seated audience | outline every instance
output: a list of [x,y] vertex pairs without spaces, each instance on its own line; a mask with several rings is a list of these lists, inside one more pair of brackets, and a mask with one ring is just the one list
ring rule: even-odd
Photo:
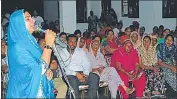
[[[128,36],[124,35],[122,36],[121,37],[121,42],[122,46],[117,50],[113,53],[112,59],[111,62],[111,66],[115,67],[117,71],[125,85],[126,86],[130,85],[129,84],[129,82],[130,80],[135,88],[135,94],[136,98],[141,98],[143,97],[143,93],[145,88],[146,80],[145,75],[140,68],[139,63],[139,59],[137,51],[133,48],[133,45]],[[122,87],[123,86],[119,86],[120,92],[121,92],[124,99],[128,99],[129,98],[129,94],[128,96],[125,91]]]

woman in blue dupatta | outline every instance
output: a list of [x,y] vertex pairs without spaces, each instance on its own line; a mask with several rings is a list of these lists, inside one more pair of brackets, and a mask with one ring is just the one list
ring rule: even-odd
[[35,38],[31,35],[34,31],[34,20],[32,19],[30,14],[26,11],[22,10],[18,10],[13,13],[10,17],[10,19],[8,29],[8,52],[9,72],[9,79],[7,93],[6,98],[54,98],[53,88],[53,84],[51,78],[52,78],[52,74],[51,70],[48,70],[48,63],[49,65],[52,50],[48,48],[52,47],[55,40],[56,34],[50,30],[47,30],[45,36],[46,46],[49,46],[45,48],[44,49],[43,53]]
[[166,93],[166,98],[169,99],[174,99],[174,97],[177,97],[177,77],[176,79],[177,72],[176,70],[177,66],[176,61],[177,63],[177,49],[175,45],[174,44],[174,37],[170,34],[168,34],[165,38],[165,42],[158,45],[157,48],[157,52],[158,62],[161,67],[163,71],[163,78],[165,82],[165,87],[167,88]]

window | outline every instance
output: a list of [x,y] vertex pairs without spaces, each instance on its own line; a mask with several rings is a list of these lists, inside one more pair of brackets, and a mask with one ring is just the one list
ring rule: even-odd
[[102,11],[106,12],[110,10],[109,9],[111,8],[111,0],[101,0]]
[[165,18],[177,18],[177,12],[176,14],[177,4],[177,0],[163,0],[162,3],[162,17]]
[[122,17],[128,17],[128,0],[121,0],[121,5],[122,3],[121,7],[122,5]]
[[128,0],[128,17],[131,18],[139,18],[139,0]]
[[76,15],[77,21],[77,23],[86,23],[87,19],[87,2],[86,4],[87,0],[76,0],[76,13],[77,17]]

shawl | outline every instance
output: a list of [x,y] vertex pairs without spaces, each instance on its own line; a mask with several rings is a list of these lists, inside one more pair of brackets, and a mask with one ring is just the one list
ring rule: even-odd
[[[139,34],[135,31],[133,31],[130,36],[130,39],[135,49],[137,49],[140,45],[141,47],[141,38]],[[135,33],[136,34],[138,35],[138,38],[136,42],[133,42],[132,37]]]
[[152,46],[150,43],[148,50],[145,49],[143,42],[144,36],[142,39],[142,43],[140,47],[137,49],[138,53],[141,58],[141,61],[143,65],[147,66],[151,66],[156,64],[157,62],[157,54],[155,48],[154,50]]

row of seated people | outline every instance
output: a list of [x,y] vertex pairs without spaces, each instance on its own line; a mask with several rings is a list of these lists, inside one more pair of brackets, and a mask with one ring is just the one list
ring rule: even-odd
[[[131,40],[131,38],[130,39],[131,42],[133,46],[133,50],[134,48],[138,54],[139,62],[141,69],[143,69],[146,76],[146,78],[145,91],[149,93],[152,94],[163,94],[165,93],[165,88],[170,89],[166,91],[167,94],[172,94],[173,97],[176,90],[176,85],[175,81],[176,77],[175,75],[176,69],[172,67],[175,67],[176,53],[176,47],[174,44],[174,39],[172,35],[167,35],[165,39],[165,40],[164,44],[159,44],[157,48],[157,50],[155,50],[157,45],[157,37],[155,36],[146,36],[142,38],[142,42],[139,44],[134,43],[135,40]],[[110,82],[115,82],[113,83],[123,87],[124,92],[122,90],[122,93],[132,93],[133,89],[128,89],[127,86],[128,88],[127,78],[122,78],[121,73],[128,75],[126,71],[123,70],[128,68],[128,72],[130,68],[131,67],[129,67],[122,69],[120,65],[121,63],[119,62],[115,64],[116,61],[114,59],[118,60],[121,59],[122,63],[125,61],[125,63],[129,63],[133,64],[131,59],[135,59],[136,61],[134,61],[136,64],[137,59],[133,57],[137,56],[136,55],[130,58],[131,62],[129,62],[127,56],[124,61],[121,57],[117,57],[118,52],[120,55],[120,50],[114,52],[115,49],[121,49],[121,47],[119,48],[117,47],[116,46],[114,50],[114,44],[111,44],[111,42],[107,40],[103,42],[100,41],[102,41],[100,36],[95,36],[91,39],[99,41],[99,44],[95,41],[90,44],[90,45],[89,51],[85,46],[86,40],[85,38],[80,38],[78,43],[77,41],[77,48],[83,48],[86,53],[88,53],[89,60],[91,64],[92,69],[91,71],[95,74],[99,75],[101,80],[105,81],[108,80],[107,76],[110,75],[115,78],[112,81],[109,77]],[[58,75],[57,71],[55,70],[56,68],[57,59],[56,58],[51,60],[51,68],[54,72],[54,76],[55,88],[59,88],[58,93],[59,93],[57,97],[61,98],[65,97],[67,89],[67,87],[64,82],[60,79],[58,77],[62,75]],[[105,52],[107,52],[112,53],[112,49],[114,53],[111,62],[111,66],[108,70],[108,72],[104,73],[108,69],[104,68],[107,67],[106,61],[104,58]],[[111,88],[111,87],[108,82],[112,97],[115,97],[117,93],[116,92],[117,88],[115,87]],[[60,35],[60,39],[64,39],[68,36],[64,34],[66,33],[61,33]],[[108,32],[107,36],[109,40],[110,35],[114,35],[113,31],[107,31]],[[39,43],[42,47],[44,44],[44,40],[41,39]],[[133,36],[130,37],[134,38],[139,35],[138,34],[134,32],[131,34],[137,34],[138,35]],[[166,66],[166,68],[160,68],[160,66],[158,65]],[[2,45],[4,49],[5,43],[4,41],[3,41]],[[169,46],[170,50],[165,48]],[[120,42],[122,42],[122,40],[120,37]],[[118,74],[114,71],[117,70]],[[135,90],[135,92],[137,88],[135,86]],[[144,92],[144,90],[140,92],[140,93]],[[165,56],[169,54],[171,55],[167,56]],[[133,75],[130,75],[130,79],[131,77]],[[123,95],[125,97],[129,97],[124,95]],[[121,37],[124,38],[128,38],[126,37]],[[93,50],[91,50],[92,48],[93,46]],[[114,68],[116,69],[112,68],[112,67],[116,67]],[[7,73],[7,69],[5,69],[6,71]],[[77,56],[80,56],[80,52],[79,55]],[[110,69],[111,73],[109,71]],[[121,54],[122,56],[122,51]],[[103,68],[98,68],[101,67]],[[175,87],[170,87],[173,86]]]
[[[110,30],[106,32],[107,39],[102,42],[101,37],[99,36],[95,36],[93,37],[89,47],[85,48],[85,38],[81,38],[77,39],[76,35],[71,35],[67,37],[67,42],[71,49],[72,54],[71,63],[65,68],[63,67],[66,71],[67,76],[72,87],[74,88],[76,97],[79,97],[78,89],[78,85],[80,84],[89,83],[89,97],[97,97],[97,92],[99,85],[99,80],[108,82],[109,89],[111,92],[112,99],[116,97],[117,92],[118,88],[121,92],[124,98],[127,98],[129,94],[135,90],[136,94],[136,97],[142,97],[144,90],[153,94],[163,94],[166,88],[167,88],[166,94],[173,94],[170,96],[174,96],[176,91],[176,82],[175,84],[176,78],[176,71],[175,64],[177,56],[176,51],[176,47],[174,44],[174,37],[170,34],[165,37],[165,42],[157,46],[157,41],[157,37],[145,35],[142,39],[138,37],[138,33],[132,32],[130,37],[126,36],[122,36],[119,40],[121,44],[119,48],[116,43],[117,42],[112,42],[111,39],[114,39],[114,32]],[[51,68],[54,72],[54,84],[56,88],[64,88],[57,91],[59,92],[58,97],[65,97],[67,89],[67,87],[63,81],[58,77],[62,75],[58,75],[52,66],[52,64],[56,64],[56,61],[51,60]],[[113,54],[110,67],[107,68],[107,64],[104,55],[107,53],[111,53]],[[128,88],[128,81],[132,81],[135,88],[131,89]],[[61,35],[62,33],[60,35],[61,39],[66,37],[66,35]],[[42,40],[39,41],[40,45],[44,45],[44,42],[41,43]],[[132,70],[138,71],[137,72],[132,74]],[[145,70],[142,73],[139,69]],[[139,72],[140,76],[137,76],[137,73]],[[136,84],[141,82],[141,85]],[[83,50],[79,49],[83,47]],[[162,66],[164,68],[159,68]],[[114,86],[119,86],[119,88]],[[153,43],[154,40],[156,43]]]
[[[176,54],[176,47],[174,44],[174,39],[172,35],[167,35],[163,44],[159,44],[156,51],[157,42],[157,37],[153,36],[144,36],[141,41],[136,32],[133,32],[131,37],[123,35],[119,40],[121,44],[119,48],[115,42],[111,42],[111,40],[114,36],[114,32],[110,30],[111,31],[107,31],[107,40],[100,42],[102,41],[100,36],[94,36],[90,44],[89,48],[86,48],[86,38],[79,38],[79,42],[76,36],[72,35],[68,36],[67,42],[71,49],[72,54],[71,63],[65,68],[67,76],[72,87],[74,88],[76,97],[79,97],[78,86],[85,83],[89,84],[89,97],[96,97],[96,93],[98,89],[99,85],[99,80],[108,82],[109,89],[111,93],[111,97],[115,99],[117,92],[118,88],[124,98],[128,98],[130,93],[132,93],[135,89],[136,97],[142,97],[144,92],[146,92],[151,95],[161,94],[165,93],[165,88],[170,89],[166,91],[166,93],[174,95],[176,88],[169,86],[174,86],[177,84],[175,83],[176,75],[175,77],[176,71],[175,64],[170,62],[175,66],[166,64],[164,65],[165,61],[170,61],[168,60],[162,59],[166,57],[163,53],[162,48],[167,46],[166,44],[172,44],[168,47],[172,47],[174,51],[170,52],[172,61],[175,62]],[[112,55],[110,67],[107,68],[107,64],[104,56],[106,51],[114,54]],[[129,81],[132,81],[133,85],[136,88],[129,89],[128,86]],[[138,38],[138,43],[133,43],[136,42],[133,38]],[[60,35],[61,39],[67,36]],[[169,74],[165,73],[167,68]],[[171,74],[170,79],[167,75]],[[156,43],[152,43],[153,39]],[[79,49],[79,47],[83,49],[83,51]],[[89,58],[83,58],[84,56]],[[119,86],[119,88],[114,86]]]
[[[124,98],[128,98],[128,94],[132,93],[135,89],[135,94],[136,98],[142,98],[144,91],[146,87],[151,89],[153,95],[156,91],[160,93],[163,89],[157,90],[162,87],[154,87],[154,86],[159,85],[156,82],[163,80],[166,88],[167,97],[168,99],[171,93],[174,98],[176,94],[176,55],[176,46],[174,43],[175,41],[173,35],[168,34],[161,38],[161,43],[156,46],[156,44],[151,46],[151,37],[147,35],[139,38],[137,31],[130,32],[130,35],[124,35],[117,39],[120,44],[118,45],[115,41],[114,32],[111,30],[107,30],[105,34],[106,38],[102,42],[100,36],[94,37],[88,42],[87,40],[88,45],[84,48],[79,48],[81,42],[85,39],[77,38],[77,35],[72,34],[67,37],[66,42],[69,46],[64,50],[60,49],[59,52],[62,56],[60,60],[66,59],[70,56],[69,60],[65,61],[59,62],[61,69],[58,70],[62,71],[63,68],[69,81],[69,85],[74,89],[74,96],[79,97],[78,88],[80,84],[85,84],[85,83],[89,85],[88,90],[89,98],[97,98],[97,94],[100,80],[107,82],[110,90],[112,98],[116,98],[117,90],[121,90],[120,91]],[[50,69],[48,69],[49,63],[49,56],[47,59],[47,54],[51,55],[52,47],[52,41],[55,41],[56,34],[52,31],[47,30],[46,36],[45,40],[46,42],[43,55],[41,49],[32,35],[31,35],[34,31],[34,22],[28,12],[23,10],[19,10],[12,14],[10,24],[9,22],[8,41],[8,52],[9,76],[8,88],[7,93],[7,97],[50,97],[49,93],[53,94],[52,90],[44,90],[47,89],[51,89],[49,85],[52,85],[52,74]],[[54,81],[54,86],[62,84],[55,84],[58,82],[64,84],[64,89],[68,89],[67,88],[64,83],[61,79],[59,73],[52,73],[56,75]],[[103,56],[108,53],[112,53],[110,67],[107,67],[106,61]],[[151,73],[155,75],[154,78],[161,79],[157,81],[153,81],[153,87],[147,85],[150,81],[149,76]],[[129,90],[127,82],[129,82],[130,80],[133,84],[133,88]],[[65,98],[65,91],[64,94],[60,94],[63,90],[58,90],[59,94],[57,94],[57,97],[63,95]],[[57,63],[51,61],[50,65],[52,70],[52,64]],[[111,83],[112,83],[117,84],[114,89]],[[158,77],[154,74],[159,74]],[[51,46],[47,44],[50,42]],[[20,23],[21,27],[18,27]],[[159,71],[160,68],[163,71]],[[158,78],[159,76],[163,78]],[[42,54],[42,58],[40,57]],[[19,87],[19,89],[15,88]]]

